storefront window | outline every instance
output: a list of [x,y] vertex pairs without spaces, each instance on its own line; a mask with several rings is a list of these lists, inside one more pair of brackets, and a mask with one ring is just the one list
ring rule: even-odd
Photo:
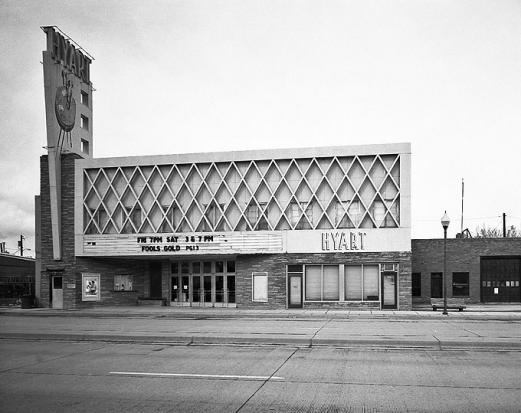
[[339,301],[339,269],[338,265],[307,265],[305,271],[305,297],[307,301]]
[[317,265],[310,265],[306,266],[305,279],[305,296],[306,300],[311,301],[321,301],[321,266]]
[[346,300],[362,300],[362,266],[345,266],[345,296]]
[[345,297],[346,301],[379,301],[379,265],[347,265],[345,268]]
[[117,291],[132,291],[133,289],[133,276],[131,275],[115,275],[114,278],[114,290]]

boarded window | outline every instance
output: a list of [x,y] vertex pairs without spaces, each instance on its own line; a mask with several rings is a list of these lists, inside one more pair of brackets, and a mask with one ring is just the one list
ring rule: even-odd
[[268,272],[253,272],[252,275],[252,300],[259,302],[268,302]]

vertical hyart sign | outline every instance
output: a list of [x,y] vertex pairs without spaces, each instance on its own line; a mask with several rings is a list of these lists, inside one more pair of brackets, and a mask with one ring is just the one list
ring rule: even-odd
[[88,53],[54,26],[41,27],[46,34],[47,46],[43,54],[43,61],[48,161],[53,250],[53,256],[55,260],[61,260],[61,154],[66,153],[75,153],[83,157],[92,157],[92,84],[90,80],[90,65],[93,59]]

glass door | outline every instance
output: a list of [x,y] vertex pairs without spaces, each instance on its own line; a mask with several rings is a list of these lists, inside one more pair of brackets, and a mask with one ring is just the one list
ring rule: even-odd
[[382,282],[381,286],[382,290],[382,309],[397,309],[397,272],[382,272]]
[[302,275],[291,275],[291,273],[288,277],[289,298],[288,307],[291,308],[302,308]]
[[203,300],[204,306],[213,306],[212,301],[212,276],[210,275],[204,275],[203,278]]
[[175,262],[171,263],[171,306],[194,306],[217,307],[236,307],[235,261],[229,261],[205,261],[201,262],[197,261],[191,262],[187,261]]

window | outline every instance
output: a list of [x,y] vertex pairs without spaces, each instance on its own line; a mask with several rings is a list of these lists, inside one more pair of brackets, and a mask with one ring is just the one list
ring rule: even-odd
[[228,261],[226,262],[227,268],[227,273],[235,273],[235,261]]
[[431,298],[441,298],[443,297],[442,292],[443,282],[442,273],[436,272],[438,273],[431,273]]
[[193,262],[192,265],[192,273],[197,274],[199,274],[201,269],[201,263],[199,262]]
[[339,301],[339,269],[338,265],[307,265],[305,268],[305,299],[308,301]]
[[258,206],[254,204],[250,204],[247,208],[247,217],[248,221],[252,228],[254,228],[259,216],[259,210]]
[[379,274],[379,270],[378,265],[363,265],[363,301],[377,301],[379,298],[379,288],[378,284]]
[[[123,226],[122,233],[134,233],[139,232],[142,222],[142,216],[141,209],[138,205],[133,208],[129,206],[130,207],[125,207],[126,213],[121,215],[122,223]],[[128,220],[126,219],[128,215]]]
[[380,227],[384,221],[385,213],[385,207],[382,201],[374,201],[373,206],[373,216],[376,223],[377,227]]
[[215,264],[215,272],[218,273],[223,273],[224,271],[224,262],[222,261],[216,261]]
[[114,290],[117,291],[133,291],[133,275],[115,275],[114,278]]
[[80,148],[82,153],[89,154],[89,142],[87,140],[83,139],[81,139],[81,148]]
[[174,232],[175,230],[174,217],[174,213],[175,207],[174,205],[168,206],[170,205],[161,205],[161,208],[164,214],[159,230],[160,233],[165,233]]
[[252,300],[258,302],[268,302],[268,272],[253,272],[252,275]]
[[296,229],[310,229],[313,224],[313,208],[312,204],[306,205],[306,203],[301,201],[300,206],[302,211],[304,211],[304,216],[301,217],[298,224],[297,223]]
[[299,207],[298,204],[293,202],[294,203],[290,203],[289,208],[289,213],[290,223],[293,228],[297,223],[298,223],[300,215]]
[[452,275],[452,293],[453,297],[460,297],[469,296],[469,272],[454,272]]
[[349,206],[348,211],[349,216],[354,225],[357,226],[360,222],[361,216],[361,212],[360,203],[358,200],[354,200]]
[[345,268],[345,297],[346,301],[377,301],[379,298],[379,269],[378,265],[347,265]]
[[421,296],[421,273],[415,272],[417,273],[412,273],[412,295],[413,297],[417,297]]
[[83,115],[81,115],[80,118],[80,127],[83,129],[88,131],[89,129],[89,118]]
[[80,102],[87,107],[89,106],[89,97],[88,93],[82,90],[80,93]]
[[190,263],[185,261],[184,261],[182,262],[181,263],[181,274],[189,274],[190,272]]

